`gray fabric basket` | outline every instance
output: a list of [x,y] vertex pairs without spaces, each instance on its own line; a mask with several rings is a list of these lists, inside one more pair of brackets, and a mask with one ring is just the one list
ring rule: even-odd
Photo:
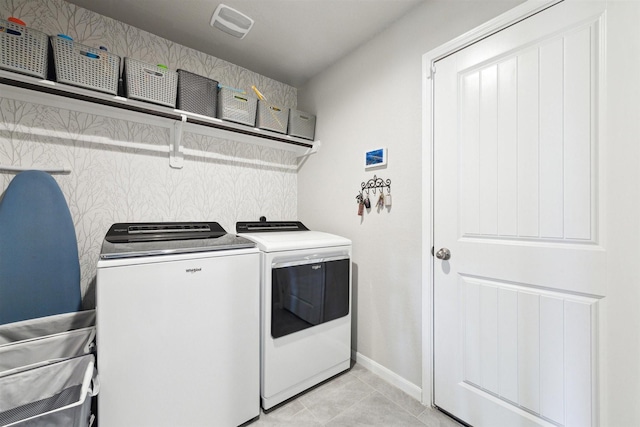
[[95,393],[93,386],[94,369],[95,359],[92,354],[67,360],[10,375],[0,378],[0,426],[7,427],[43,427],[47,426],[88,427],[91,422],[91,398]]
[[289,108],[280,107],[262,100],[258,100],[258,106],[256,124],[257,128],[274,131],[280,133],[286,134],[288,125],[289,112]]
[[223,87],[218,91],[218,117],[222,119],[255,127],[257,103],[257,98],[249,96],[245,93],[242,93]]
[[316,120],[316,116],[297,110],[291,109],[289,113],[289,120],[288,135],[312,140],[314,139]]
[[96,313],[94,309],[82,311],[59,314],[16,322],[0,325],[0,346],[7,344],[60,333],[95,326]]
[[87,354],[91,352],[96,332],[94,327],[84,328],[11,343],[0,345],[0,377],[16,372]]
[[183,70],[177,70],[178,76],[178,92],[176,104],[177,109],[203,115],[210,117],[216,117],[217,109],[217,101],[218,81]]

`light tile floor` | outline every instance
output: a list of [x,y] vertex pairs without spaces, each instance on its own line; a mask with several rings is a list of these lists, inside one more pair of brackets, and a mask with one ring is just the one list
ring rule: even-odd
[[349,371],[320,386],[316,387],[268,413],[261,413],[259,420],[250,424],[250,427],[269,426],[315,427],[319,426],[342,427],[371,426],[383,426],[388,427],[399,426],[460,427],[460,424],[438,411],[422,405],[416,400],[358,364],[354,364]]

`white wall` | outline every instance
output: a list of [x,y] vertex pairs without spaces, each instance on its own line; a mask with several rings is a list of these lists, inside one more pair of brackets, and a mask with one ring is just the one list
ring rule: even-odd
[[[421,131],[422,55],[427,52],[519,4],[520,0],[507,1],[427,1],[371,41],[298,89],[298,105],[301,110],[318,113],[316,137],[323,142],[320,151],[305,162],[298,173],[298,218],[312,228],[343,235],[353,240],[354,284],[354,348],[358,354],[391,371],[407,381],[409,391],[418,389],[422,384],[421,311],[421,196]],[[378,211],[374,206],[360,218],[357,214],[356,196],[362,183],[375,175],[391,181],[392,206]],[[374,171],[364,171],[364,151],[380,147],[388,147],[388,166]],[[378,200],[371,195],[372,205]]]

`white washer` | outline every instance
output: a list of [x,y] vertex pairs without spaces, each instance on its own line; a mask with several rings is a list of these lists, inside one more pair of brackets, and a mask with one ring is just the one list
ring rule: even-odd
[[241,235],[256,242],[261,252],[261,406],[267,410],[319,383],[350,368],[351,348],[351,241],[343,237],[321,232],[309,231],[301,222],[239,222],[235,230]]
[[101,384],[98,400],[98,419],[100,427],[238,426],[259,416],[259,251],[251,241],[225,232],[217,223],[156,223],[152,224],[115,224],[106,235],[98,265],[96,294],[98,366]]

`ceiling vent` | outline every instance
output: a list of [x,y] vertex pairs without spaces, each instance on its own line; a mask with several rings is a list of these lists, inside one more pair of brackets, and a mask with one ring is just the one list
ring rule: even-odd
[[244,38],[249,31],[253,27],[254,20],[240,12],[230,7],[223,4],[220,4],[216,9],[212,17],[210,25],[223,31],[233,36],[241,39]]

